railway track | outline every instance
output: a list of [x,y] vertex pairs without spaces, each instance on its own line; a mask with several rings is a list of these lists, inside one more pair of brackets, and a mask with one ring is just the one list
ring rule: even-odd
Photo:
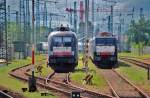
[[121,56],[118,58],[122,57],[120,58],[130,58],[142,60],[150,60],[150,58],[142,58],[138,57],[126,56]]
[[10,95],[2,91],[0,91],[0,98],[15,98],[11,96]]
[[111,90],[113,95],[117,98],[150,98],[147,94],[146,94],[140,89],[130,82],[124,77],[117,72],[113,69],[103,69],[101,70],[104,77],[110,87]]
[[[81,95],[81,98],[113,98],[113,97],[98,93],[88,90],[86,90],[77,86],[73,85],[69,83],[65,84],[67,83],[57,82],[54,80],[48,79],[48,84],[46,85],[52,85],[57,88],[61,90],[65,91],[71,94],[72,91],[79,91]],[[41,81],[46,81],[46,79],[45,78],[37,77],[37,79],[39,79]]]
[[133,64],[143,68],[148,69],[150,66],[149,64],[138,60],[132,59],[134,58],[121,57],[119,59]]
[[[69,83],[68,84],[61,82],[56,81],[54,80],[48,79],[48,81],[46,84],[46,78],[38,77],[36,77],[37,81],[37,86],[50,90],[53,90],[64,94],[69,97],[70,96],[71,96],[72,91],[80,91],[81,97],[82,98],[114,98],[111,96],[99,93],[92,91],[82,88],[78,87],[79,86],[74,86]],[[22,67],[17,68],[13,70],[9,73],[10,75],[16,78],[24,81],[28,81],[28,79],[30,75],[28,72],[29,72],[32,67],[29,63],[28,65],[26,65]],[[69,79],[68,77],[67,81],[69,81]],[[68,76],[69,78],[69,74]]]

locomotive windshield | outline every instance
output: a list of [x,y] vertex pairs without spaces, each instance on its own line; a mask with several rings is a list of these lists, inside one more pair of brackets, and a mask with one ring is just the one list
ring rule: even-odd
[[72,38],[70,37],[63,37],[63,42],[64,46],[71,46],[72,40]]
[[73,41],[72,37],[62,37],[58,36],[60,37],[54,37],[53,40],[53,45],[57,47],[63,46],[67,47],[72,45],[72,39]]
[[114,38],[96,38],[96,45],[115,45],[116,43],[116,39]]

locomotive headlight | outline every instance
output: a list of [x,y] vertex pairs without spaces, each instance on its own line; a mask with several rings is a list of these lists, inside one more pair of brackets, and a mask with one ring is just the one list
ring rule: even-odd
[[114,52],[112,52],[111,55],[114,55]]
[[72,55],[74,55],[74,51],[72,51]]

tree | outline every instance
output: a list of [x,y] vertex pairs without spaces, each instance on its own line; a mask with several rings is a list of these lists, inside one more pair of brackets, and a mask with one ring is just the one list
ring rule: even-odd
[[140,54],[144,52],[142,52],[144,46],[146,45],[150,45],[150,39],[149,41],[150,37],[150,20],[145,20],[147,19],[144,18],[140,19],[137,23],[133,23],[129,26],[131,27],[129,28],[127,33],[128,37],[128,44],[133,45],[138,45],[139,55],[142,55]]

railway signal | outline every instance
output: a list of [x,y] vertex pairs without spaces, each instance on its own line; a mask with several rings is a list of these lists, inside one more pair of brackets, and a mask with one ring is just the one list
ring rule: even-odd
[[34,49],[34,45],[33,44],[32,51],[32,68],[33,66],[32,71],[32,75],[33,76],[29,77],[29,82],[28,80],[29,85],[28,83],[29,87],[29,92],[35,92],[37,90],[36,83],[36,78],[34,76],[34,69],[35,59],[34,55],[35,55]]
[[88,72],[88,57],[89,59],[88,52],[89,47],[88,49],[89,39],[87,39],[85,45],[85,53],[83,59],[83,63],[86,73]]
[[28,84],[29,88],[29,92],[35,92],[37,90],[36,83],[36,78],[34,76],[34,72],[35,68],[34,70],[35,65],[34,67],[35,61],[35,56],[34,58],[35,53],[34,48],[35,40],[34,36],[35,38],[34,33],[35,33],[34,30],[34,24],[35,20],[34,13],[34,6],[35,2],[36,1],[32,0],[32,30],[33,28],[32,35],[32,68],[33,66],[32,71],[32,76],[30,77],[29,78]]

